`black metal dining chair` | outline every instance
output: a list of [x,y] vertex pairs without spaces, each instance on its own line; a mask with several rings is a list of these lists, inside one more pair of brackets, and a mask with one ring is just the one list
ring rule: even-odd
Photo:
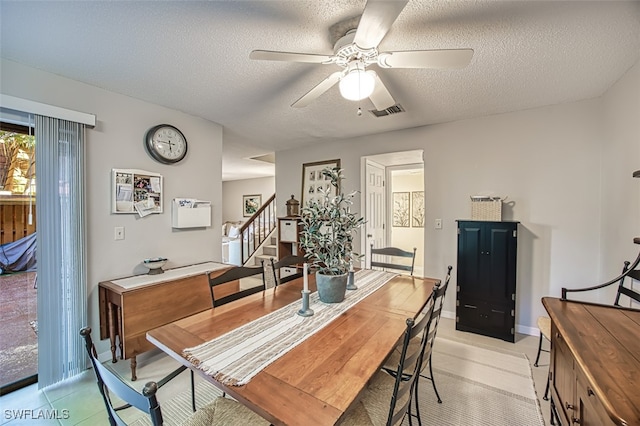
[[[406,329],[403,336],[396,365],[391,375],[381,370],[373,377],[359,402],[347,414],[341,424],[351,426],[376,425],[400,425],[408,414],[409,425],[412,425],[411,405],[415,392],[421,368],[425,354],[430,353],[436,333],[429,332],[433,314],[434,306],[433,299],[435,291],[431,296],[423,315],[419,319],[406,318]],[[418,344],[411,344],[417,340]]]
[[[432,296],[428,303],[432,305],[423,310],[422,316],[431,311],[430,323],[427,338],[434,340],[430,346],[426,347],[419,370],[419,376],[423,378],[431,381],[438,403],[443,403],[438,391],[433,373],[432,362],[432,350],[441,316],[444,300],[451,276],[452,266],[448,265],[444,282],[434,287]],[[400,355],[401,348],[399,345],[386,361],[382,370],[391,375],[395,374],[395,366]],[[415,416],[410,410],[410,414],[418,419],[418,424],[421,425],[421,421],[418,402],[418,394],[419,382],[417,382],[414,389],[415,411]],[[410,342],[410,346],[417,347],[421,344],[420,340],[416,338]],[[425,370],[428,365],[429,369],[429,375],[425,374]],[[407,377],[407,373],[405,373],[405,380]]]
[[[159,426],[164,424],[163,413],[156,394],[162,384],[151,381],[145,384],[140,393],[125,382],[110,368],[98,360],[96,351],[91,336],[91,328],[85,327],[79,331],[82,337],[97,380],[98,387],[106,408],[110,426],[126,426],[127,424],[118,413],[123,410],[133,408],[147,414],[152,426]],[[183,426],[189,426],[235,424],[268,425],[268,422],[236,401],[221,397],[217,397],[187,418],[180,421]],[[116,407],[113,402],[115,396],[125,404]],[[134,423],[147,424],[147,422],[141,420]],[[182,415],[177,413],[174,417],[179,417]]]
[[[370,249],[370,260],[369,264],[371,269],[376,268],[390,269],[409,272],[410,275],[413,275],[414,269],[416,250],[417,250],[414,246],[413,251],[408,251],[395,247],[374,248],[372,243]],[[410,263],[402,263],[402,258],[406,259],[410,259]],[[380,260],[380,256],[385,256],[384,260]],[[391,257],[391,262],[386,260]]]
[[[217,276],[217,271],[213,271],[208,273],[209,284],[211,293],[212,303],[214,308],[265,290],[264,268],[262,266],[256,267],[250,267],[238,266],[230,269]],[[261,275],[261,280],[258,285],[249,287],[245,289],[232,292],[220,297],[216,297],[214,288],[226,284],[257,275]]]
[[302,275],[302,271],[284,276],[283,275],[281,268],[302,266],[301,265],[307,261],[303,255],[289,255],[275,262],[273,258],[270,258],[268,262],[263,261],[265,283],[266,288],[274,287],[300,277]]

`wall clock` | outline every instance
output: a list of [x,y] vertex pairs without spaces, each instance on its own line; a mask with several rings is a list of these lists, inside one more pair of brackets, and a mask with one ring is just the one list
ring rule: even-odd
[[179,162],[186,156],[188,145],[186,138],[182,132],[174,126],[166,124],[161,124],[153,127],[147,131],[145,138],[145,147],[150,156],[157,161],[164,164],[173,164]]

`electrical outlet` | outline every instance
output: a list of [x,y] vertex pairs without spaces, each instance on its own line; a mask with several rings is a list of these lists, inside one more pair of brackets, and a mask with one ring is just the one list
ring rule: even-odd
[[442,229],[442,219],[435,219],[435,229]]
[[117,240],[124,240],[125,238],[125,232],[124,227],[115,227],[114,230],[114,239]]

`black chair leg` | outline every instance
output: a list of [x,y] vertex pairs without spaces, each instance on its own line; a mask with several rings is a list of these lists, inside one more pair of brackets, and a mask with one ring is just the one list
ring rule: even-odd
[[543,335],[541,331],[539,338],[539,342],[537,354],[534,364],[535,367],[538,367],[539,358],[541,353],[542,343],[543,339]]
[[192,404],[192,408],[193,412],[196,412],[195,390],[194,375],[194,371],[192,370],[190,370],[191,380],[191,384]]
[[558,422],[561,426],[561,423],[558,417],[557,418],[557,414],[555,406],[553,399],[551,399],[550,404],[550,423],[551,425],[555,425],[555,420],[558,419]]
[[550,385],[550,375],[549,373],[547,380],[545,391],[543,398],[545,401],[549,400],[548,393],[549,393]]
[[[416,415],[416,416],[418,420],[418,426],[422,426],[421,419],[420,411],[419,407],[418,390],[420,380],[420,376],[415,379],[414,388],[413,402],[415,407]],[[409,405],[409,409],[411,410],[411,402]],[[410,426],[411,426],[411,415],[410,417]]]
[[431,357],[430,355],[429,362],[429,366],[431,381],[433,388],[437,398],[437,402],[441,404],[442,402],[435,383],[434,373],[433,375],[432,364]]

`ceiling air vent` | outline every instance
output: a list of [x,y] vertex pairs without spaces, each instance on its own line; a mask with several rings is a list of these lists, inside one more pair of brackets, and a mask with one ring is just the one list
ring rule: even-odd
[[382,117],[400,113],[405,112],[404,108],[399,104],[397,104],[383,110],[370,110],[371,113],[376,117]]

